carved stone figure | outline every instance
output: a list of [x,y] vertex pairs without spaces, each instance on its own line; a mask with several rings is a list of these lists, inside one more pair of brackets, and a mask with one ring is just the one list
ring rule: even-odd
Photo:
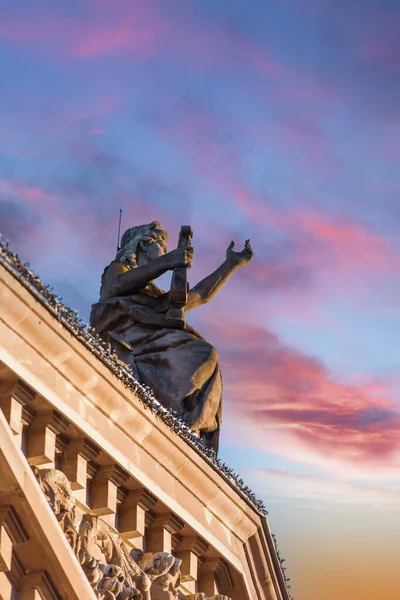
[[76,551],[78,538],[76,520],[77,522],[76,507],[76,501],[73,495],[70,483],[68,479],[62,471],[55,469],[44,469],[40,470],[35,467],[34,472],[45,495],[47,500],[62,528],[72,548]]
[[[103,272],[99,302],[92,307],[91,324],[102,337],[108,341],[119,340],[113,345],[120,358],[130,365],[138,380],[152,388],[158,400],[184,420],[186,424],[198,433],[206,446],[217,451],[221,418],[222,382],[216,351],[198,332],[188,325],[183,329],[166,328],[166,316],[169,306],[169,295],[158,288],[153,280],[167,271],[180,267],[191,267],[194,249],[176,249],[167,253],[167,234],[157,221],[126,230],[121,241],[121,248],[116,257]],[[251,260],[253,253],[248,239],[242,252],[233,252],[233,241],[227,249],[226,259],[220,267],[190,290],[186,310],[191,310],[211,300],[236,270]]]
[[122,538],[113,532],[107,524],[96,516],[91,514],[81,514],[79,519],[76,513],[76,502],[72,492],[69,480],[62,471],[55,469],[36,470],[35,474],[50,506],[55,514],[88,579],[97,596],[101,600],[151,600],[150,593],[151,580],[139,567],[131,557],[123,542]]
[[146,553],[138,560],[138,564],[150,579],[152,583],[151,588],[151,600],[175,600],[179,597],[177,589],[180,583],[180,566],[182,561],[165,552],[159,552],[157,553]]
[[86,551],[81,548],[77,553],[77,557],[88,580],[92,588],[96,589],[98,585],[104,577],[104,574],[101,568],[100,561],[94,558]]
[[[102,563],[115,566],[120,569],[118,577],[125,587],[137,589],[142,593],[144,598],[150,598],[148,593],[150,588],[151,582],[150,578],[142,571],[130,555],[122,539],[112,531],[110,527],[97,516],[89,514],[84,514],[82,520],[79,533],[80,533],[81,547],[88,552],[88,554],[96,558]],[[105,576],[110,577],[109,573]]]
[[90,513],[78,513],[69,480],[62,471],[55,469],[40,469],[34,468],[35,475],[46,497],[78,559],[98,600],[231,600],[227,597],[218,595],[208,598],[203,594],[199,593],[186,597],[179,591],[181,559],[164,552],[141,554],[136,563],[119,534],[99,517]]

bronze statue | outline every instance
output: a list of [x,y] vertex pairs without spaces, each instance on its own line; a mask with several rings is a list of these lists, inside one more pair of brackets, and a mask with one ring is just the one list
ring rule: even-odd
[[[222,382],[216,351],[198,332],[188,325],[181,329],[167,326],[167,316],[170,306],[170,294],[160,290],[153,281],[167,271],[190,266],[193,258],[193,248],[179,248],[167,252],[167,234],[157,221],[148,224],[130,228],[123,235],[120,249],[116,257],[103,272],[99,302],[92,307],[91,324],[102,337],[111,343],[122,360],[130,365],[135,375],[141,383],[148,385],[162,404],[176,413],[186,424],[197,432],[206,446],[217,451],[221,418]],[[226,282],[237,268],[249,262],[253,254],[249,239],[241,252],[234,252],[234,241],[227,248],[226,259],[218,269],[190,289],[187,298],[186,310],[191,310],[211,300]]]

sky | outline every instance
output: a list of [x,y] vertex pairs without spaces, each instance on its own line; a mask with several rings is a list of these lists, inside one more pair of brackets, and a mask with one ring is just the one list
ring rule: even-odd
[[220,455],[264,501],[286,566],[295,600],[398,600],[400,596],[400,399],[400,6],[397,0],[85,0],[0,0],[0,228],[10,245],[85,321],[98,295],[102,269],[115,257],[119,209],[123,208],[122,229],[158,219],[170,234],[170,249],[175,247],[181,224],[193,226],[195,255],[190,277],[192,285],[221,264],[231,239],[239,250],[250,237],[255,255],[250,264],[238,271],[214,300],[190,314],[190,322],[218,349],[224,381],[224,414]]

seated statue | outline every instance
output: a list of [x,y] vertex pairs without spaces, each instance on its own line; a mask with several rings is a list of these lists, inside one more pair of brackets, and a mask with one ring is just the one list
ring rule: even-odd
[[[206,447],[217,451],[221,421],[222,382],[216,350],[197,331],[188,325],[183,329],[166,328],[166,316],[169,306],[169,294],[155,286],[154,280],[167,271],[179,267],[191,267],[194,248],[167,250],[167,234],[158,222],[148,224],[130,228],[123,235],[120,249],[115,259],[105,269],[102,276],[99,302],[92,306],[90,322],[100,336],[107,341],[117,340],[122,343],[113,344],[115,350],[122,360],[130,365],[138,380],[152,389],[157,399],[166,407],[172,410],[201,437]],[[249,262],[253,254],[250,243],[247,239],[243,252],[235,252],[233,242],[228,246],[226,259],[220,267],[189,291],[186,310],[191,310],[213,298],[237,268]]]

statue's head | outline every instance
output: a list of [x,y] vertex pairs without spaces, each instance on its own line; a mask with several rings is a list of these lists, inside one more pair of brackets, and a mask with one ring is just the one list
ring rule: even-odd
[[133,227],[127,230],[123,235],[121,241],[121,247],[116,257],[116,261],[123,264],[134,266],[148,262],[167,252],[167,244],[168,236],[161,226],[159,222],[153,221],[152,223]]

